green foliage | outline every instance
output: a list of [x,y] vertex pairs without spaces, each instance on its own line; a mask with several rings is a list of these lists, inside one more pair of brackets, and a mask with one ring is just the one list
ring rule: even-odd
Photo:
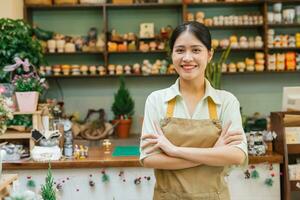
[[108,182],[109,180],[109,176],[108,175],[104,173],[102,176],[102,182]]
[[267,178],[264,183],[268,186],[271,187],[272,187],[274,182],[272,178]]
[[42,186],[41,191],[41,195],[43,200],[56,200],[56,193],[54,187],[54,181],[51,170],[51,165],[49,162],[49,166],[47,174],[45,181],[45,185]]
[[36,184],[34,180],[28,180],[26,186],[27,184],[27,187],[31,188],[35,188],[36,186]]
[[123,77],[121,77],[120,80],[120,86],[117,92],[114,96],[114,102],[111,109],[112,109],[113,113],[114,113],[115,119],[121,119],[119,118],[127,119],[131,117],[134,113],[134,102],[127,88],[126,89],[125,81]]
[[221,73],[222,65],[227,59],[229,55],[231,49],[229,45],[224,52],[223,50],[221,57],[217,62],[215,62],[212,60],[209,62],[206,68],[205,74],[206,78],[207,78],[214,88],[219,89],[221,88],[221,77],[222,71]]
[[258,179],[260,177],[258,171],[257,170],[253,170],[251,173],[251,178],[256,179]]
[[20,126],[25,126],[27,128],[32,128],[32,115],[15,115],[14,114],[13,119],[12,119],[8,121],[7,126],[17,125]]
[[9,78],[7,73],[3,71],[3,67],[13,63],[15,57],[19,57],[23,59],[27,58],[33,65],[38,67],[44,62],[44,58],[42,52],[42,47],[38,40],[37,40],[32,37],[33,31],[29,24],[28,24],[22,20],[16,20],[5,18],[1,18],[0,21],[0,78],[0,82],[8,82]]

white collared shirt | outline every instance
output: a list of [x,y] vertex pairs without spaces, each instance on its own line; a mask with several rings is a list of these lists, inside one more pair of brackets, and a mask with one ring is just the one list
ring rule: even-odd
[[[217,107],[217,112],[218,118],[221,122],[223,128],[227,122],[231,121],[232,123],[228,131],[240,131],[244,133],[243,129],[242,125],[242,121],[240,111],[240,106],[239,102],[235,96],[229,92],[222,90],[218,90],[213,88],[209,82],[209,81],[205,79],[205,92],[204,96],[198,103],[192,116],[191,117],[189,113],[187,107],[179,90],[179,77],[171,87],[164,89],[155,91],[150,94],[147,99],[145,105],[144,118],[142,130],[142,135],[148,133],[157,133],[154,126],[154,122],[158,122],[162,119],[166,117],[168,101],[176,97],[176,102],[173,114],[173,117],[189,119],[209,119],[209,114],[207,97],[211,97]],[[248,156],[247,149],[247,142],[245,134],[244,134],[244,139],[242,143],[236,146],[241,149],[245,153],[246,157]],[[145,154],[143,150],[141,149],[140,161],[149,156],[161,152],[159,151],[152,154]],[[249,160],[247,157],[245,161]],[[246,164],[247,162],[243,163]]]

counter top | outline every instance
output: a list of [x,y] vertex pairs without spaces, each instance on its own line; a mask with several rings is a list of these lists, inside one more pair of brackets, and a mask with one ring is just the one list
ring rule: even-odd
[[[88,158],[82,160],[68,159],[63,159],[59,161],[55,161],[51,162],[51,168],[56,169],[86,168],[91,168],[114,167],[142,167],[137,156],[123,156],[115,157],[111,155],[113,151],[113,146],[111,153],[106,155],[99,141],[75,140],[74,143],[79,144],[90,146],[89,150],[89,154]],[[25,169],[23,170],[32,169],[48,169],[48,162],[37,162],[30,160],[22,160],[20,161],[11,162],[7,163],[3,163],[3,170],[16,170]],[[282,155],[273,152],[273,153],[262,156],[249,156],[249,164],[256,164],[269,162],[270,163],[282,163],[283,159]],[[139,135],[133,134],[127,139],[110,138],[111,143],[115,146],[137,146],[139,143]]]
[[[51,162],[51,168],[54,169],[89,168],[115,167],[141,167],[141,164],[139,162],[139,158],[136,156],[113,157],[111,154],[104,154],[103,148],[97,147],[91,147],[89,151],[89,157],[83,160],[65,159],[59,161],[55,161]],[[21,161],[11,162],[7,163],[3,163],[3,170],[7,170],[34,169],[48,169],[48,163],[37,162],[29,160],[23,160]],[[249,164],[270,163],[282,163],[283,159],[282,155],[275,153],[271,153],[273,154],[269,154],[262,156],[249,156]]]

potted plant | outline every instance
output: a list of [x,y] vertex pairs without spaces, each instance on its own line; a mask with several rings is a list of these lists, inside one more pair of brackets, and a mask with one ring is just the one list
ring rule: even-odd
[[217,89],[221,89],[221,84],[222,64],[226,61],[231,49],[230,46],[228,46],[225,51],[222,52],[221,56],[217,62],[214,62],[212,59],[207,65],[205,73],[206,77],[212,85],[213,87]]
[[134,102],[127,88],[126,87],[125,82],[123,77],[121,77],[120,80],[120,86],[117,92],[114,96],[114,102],[111,108],[114,114],[114,118],[113,123],[116,124],[116,131],[118,135],[119,138],[128,138],[132,122],[132,118],[131,118],[134,113]]
[[33,37],[33,30],[31,26],[27,23],[22,20],[16,20],[5,18],[1,18],[0,21],[0,64],[0,81],[1,83],[5,82],[9,82],[9,77],[7,73],[2,70],[4,66],[13,63],[15,57],[19,57],[19,58],[23,59],[27,58],[34,66],[38,67],[45,62],[43,56],[42,47],[38,40]]
[[50,162],[49,165],[47,175],[45,179],[45,183],[41,188],[41,195],[43,200],[56,200],[56,194],[54,180],[52,173],[51,166]]
[[[3,71],[7,72],[11,72],[11,76],[12,78],[11,82],[14,87],[17,101],[18,105],[19,111],[24,112],[32,112],[36,111],[39,95],[45,89],[48,87],[44,78],[41,79],[36,71],[34,66],[29,63],[28,58],[24,61],[17,57],[13,60],[15,60],[15,64],[6,66],[4,67]],[[16,71],[21,71],[21,73],[15,72]]]

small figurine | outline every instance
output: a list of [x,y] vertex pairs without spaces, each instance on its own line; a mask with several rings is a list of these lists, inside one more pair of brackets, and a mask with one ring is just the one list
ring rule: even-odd
[[121,65],[117,65],[116,68],[116,75],[122,75],[123,73],[123,66]]
[[106,75],[106,68],[103,66],[98,66],[99,75],[101,76]]
[[104,153],[106,154],[110,154],[111,152],[111,145],[112,145],[109,139],[104,139],[102,145],[104,149]]
[[127,75],[131,74],[131,69],[130,65],[125,65],[124,68],[125,74],[127,74]]
[[109,64],[108,67],[109,75],[115,75],[115,65],[111,64]]
[[139,63],[135,63],[133,66],[133,74],[137,74],[135,75],[141,74],[141,68]]

